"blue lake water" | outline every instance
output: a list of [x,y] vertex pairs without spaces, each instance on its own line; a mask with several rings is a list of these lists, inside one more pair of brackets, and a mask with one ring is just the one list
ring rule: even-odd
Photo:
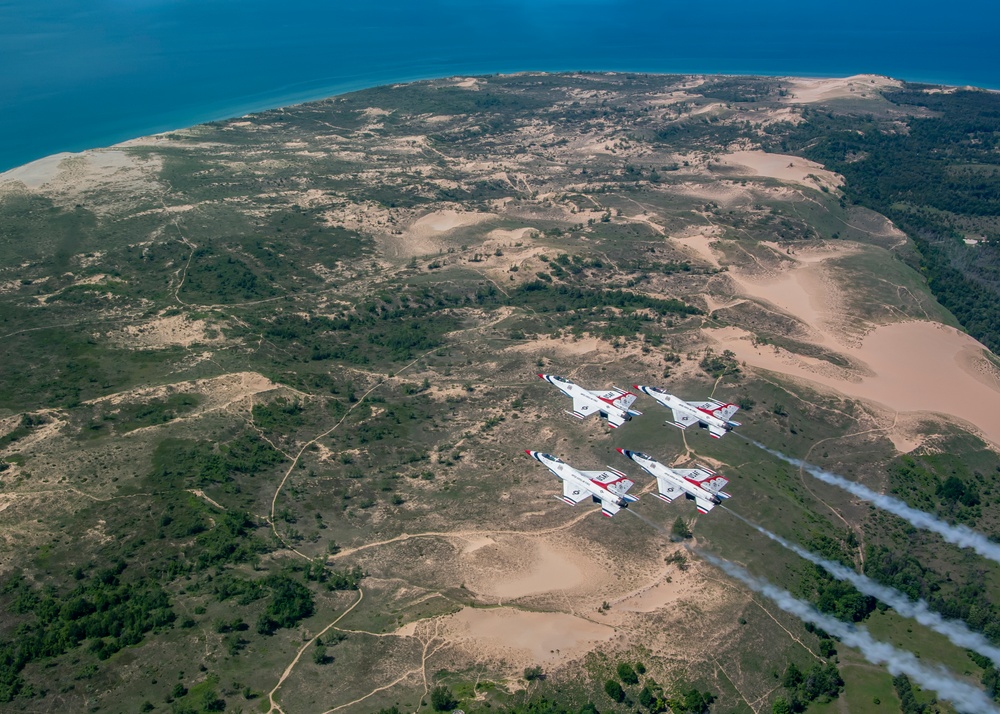
[[1000,88],[1000,4],[842,0],[838,3],[797,0],[692,2],[637,0],[382,0],[365,3],[327,0],[0,0],[0,171],[55,152],[102,146],[137,136],[379,84],[440,76],[532,70],[595,70],[829,76],[869,72],[915,81]]

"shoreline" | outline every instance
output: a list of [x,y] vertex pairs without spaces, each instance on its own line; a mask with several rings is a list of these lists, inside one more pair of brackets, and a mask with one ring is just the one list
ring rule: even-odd
[[135,130],[115,132],[85,142],[69,142],[27,159],[17,158],[12,163],[0,157],[0,176],[9,171],[61,154],[75,154],[97,149],[111,148],[126,142],[160,134],[178,131],[213,122],[240,118],[248,115],[315,102],[360,91],[397,84],[404,84],[453,78],[544,73],[556,75],[578,72],[592,74],[676,75],[716,77],[759,77],[773,79],[829,80],[846,78],[863,74],[893,79],[912,84],[923,84],[952,89],[976,89],[989,92],[1000,92],[1000,86],[990,87],[965,84],[951,84],[930,80],[896,77],[875,72],[841,73],[801,73],[789,72],[773,73],[756,71],[740,72],[704,72],[628,69],[536,69],[484,71],[482,67],[469,72],[425,73],[380,78],[373,81],[364,80],[341,81],[309,89],[290,91],[293,87],[316,84],[311,81],[300,82],[245,97],[217,109],[210,109],[173,121],[164,119]]

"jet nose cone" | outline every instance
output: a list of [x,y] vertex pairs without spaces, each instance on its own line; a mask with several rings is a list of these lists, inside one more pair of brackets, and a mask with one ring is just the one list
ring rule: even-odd
[[527,449],[526,448],[525,453],[532,457],[534,455],[532,451]]
[[637,384],[633,384],[632,386],[633,388],[641,391],[642,390],[642,386]]
[[621,448],[616,449],[617,452],[623,455],[628,456],[629,454],[627,451]]
[[546,375],[541,373],[538,373],[537,376],[541,379],[546,379]]

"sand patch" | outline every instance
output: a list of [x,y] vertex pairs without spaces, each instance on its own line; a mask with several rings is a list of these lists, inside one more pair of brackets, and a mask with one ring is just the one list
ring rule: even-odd
[[496,214],[460,211],[452,209],[447,209],[434,212],[421,216],[401,231],[380,237],[386,255],[395,258],[410,258],[441,253],[448,249],[448,243],[444,240],[452,231],[485,223],[497,218]]
[[693,576],[690,570],[686,572],[672,568],[669,575],[663,574],[656,582],[612,603],[612,609],[618,612],[648,613],[658,611],[674,604],[685,600],[691,596],[693,585]]
[[528,663],[551,663],[573,659],[590,651],[595,643],[611,641],[616,631],[611,627],[564,613],[526,612],[505,608],[483,609],[465,608],[455,614],[442,618],[441,623],[447,638],[455,640],[479,659],[488,652],[498,659],[515,659]]
[[784,80],[790,87],[791,93],[784,101],[794,104],[807,104],[847,98],[868,99],[878,96],[884,89],[902,87],[901,81],[878,75],[862,74],[843,78],[820,79],[788,78]]
[[[280,385],[276,384],[257,372],[237,372],[206,379],[194,380],[167,385],[135,389],[104,396],[83,403],[86,404],[99,404],[106,403],[114,405],[130,402],[142,402],[161,399],[173,394],[196,393],[204,397],[196,410],[183,418],[190,419],[210,411],[221,409],[259,394],[279,389]],[[131,434],[142,430],[134,430]]]
[[734,167],[739,171],[748,175],[767,177],[816,189],[823,187],[833,190],[843,185],[844,181],[842,176],[826,169],[822,165],[800,157],[757,151],[739,151],[719,156],[718,161],[725,165]]
[[492,220],[496,218],[495,214],[460,211],[456,210],[441,210],[424,215],[412,223],[409,229],[410,233],[418,235],[430,235],[446,233],[459,228],[466,227]]
[[[827,362],[798,355],[770,346],[754,346],[752,335],[735,327],[705,331],[723,349],[732,349],[739,359],[747,364],[809,381],[848,396],[872,401],[898,412],[926,412],[944,414],[973,425],[989,440],[1000,446],[1000,377],[982,367],[984,347],[971,337],[951,327],[932,322],[910,321],[877,327],[864,337],[860,345],[843,348],[843,354],[868,369],[868,375],[837,368]],[[904,447],[908,444],[905,435],[899,445]]]
[[38,189],[54,179],[60,172],[60,164],[65,160],[75,155],[68,152],[61,152],[33,161],[0,174],[0,184],[11,182],[20,182],[28,189]]
[[455,80],[451,85],[451,86],[465,89],[476,90],[480,89],[482,83],[479,79],[472,77],[468,78],[454,78]]
[[736,285],[740,294],[772,306],[782,313],[793,316],[809,329],[810,341],[827,346],[851,343],[851,339],[841,327],[845,317],[840,309],[844,302],[837,282],[830,277],[826,262],[857,253],[862,249],[856,244],[843,242],[796,245],[794,254],[789,254],[776,244],[764,243],[781,261],[768,261],[764,265],[757,259],[748,267],[729,271],[729,276]]
[[174,346],[189,347],[196,344],[219,344],[225,341],[221,331],[202,319],[192,319],[185,315],[181,314],[172,316],[159,318],[137,325],[129,325],[118,331],[108,333],[108,337],[115,343],[129,348],[154,349],[163,349]]
[[0,174],[0,185],[9,188],[19,184],[28,189],[35,190],[43,189],[78,195],[84,191],[90,192],[114,183],[119,189],[155,186],[155,176],[160,169],[161,161],[156,157],[137,157],[122,149],[98,149],[77,153],[61,153],[42,158]]
[[504,242],[515,242],[513,243],[521,242],[531,237],[539,231],[536,228],[526,227],[512,230],[499,229],[495,229],[489,232],[486,237],[489,241]]
[[483,543],[470,551],[466,549],[463,553],[470,565],[471,576],[466,583],[467,587],[478,594],[501,602],[533,595],[572,590],[585,582],[586,574],[574,553],[556,547],[546,540],[523,540],[524,546],[512,549],[509,544]]
[[608,345],[598,338],[591,337],[567,339],[556,339],[546,336],[529,342],[510,346],[507,350],[518,352],[537,353],[556,355],[562,357],[586,355],[608,349]]
[[720,267],[719,260],[712,250],[711,245],[713,241],[717,240],[717,236],[707,234],[707,233],[697,233],[690,235],[680,237],[676,236],[671,236],[671,241],[680,246],[688,253],[716,268]]

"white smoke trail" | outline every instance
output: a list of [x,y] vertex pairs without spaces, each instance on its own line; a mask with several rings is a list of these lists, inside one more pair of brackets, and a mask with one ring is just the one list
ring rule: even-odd
[[920,510],[913,508],[896,498],[878,493],[858,483],[854,482],[798,459],[783,454],[751,439],[746,439],[752,444],[786,462],[802,469],[818,480],[839,487],[879,508],[902,518],[915,527],[937,533],[946,541],[963,548],[970,548],[980,555],[1000,564],[1000,545],[989,540],[986,536],[963,525],[952,525]]
[[757,531],[808,561],[823,568],[839,580],[849,582],[862,593],[874,597],[893,608],[900,615],[910,618],[947,638],[956,646],[972,650],[992,660],[995,664],[1000,665],[1000,648],[993,645],[981,634],[971,631],[964,622],[945,618],[934,610],[923,600],[914,601],[898,590],[881,584],[839,563],[828,560],[782,538],[723,506],[729,512]]
[[956,675],[939,665],[931,666],[921,663],[912,653],[898,649],[890,644],[874,639],[868,631],[819,612],[808,603],[797,599],[788,592],[752,575],[739,566],[700,550],[700,556],[729,575],[744,583],[753,590],[767,597],[783,610],[826,631],[847,645],[860,651],[867,661],[877,665],[884,665],[892,675],[904,674],[913,679],[923,688],[932,690],[942,699],[951,702],[958,711],[968,714],[1000,714],[1000,710],[984,692],[958,679]]

